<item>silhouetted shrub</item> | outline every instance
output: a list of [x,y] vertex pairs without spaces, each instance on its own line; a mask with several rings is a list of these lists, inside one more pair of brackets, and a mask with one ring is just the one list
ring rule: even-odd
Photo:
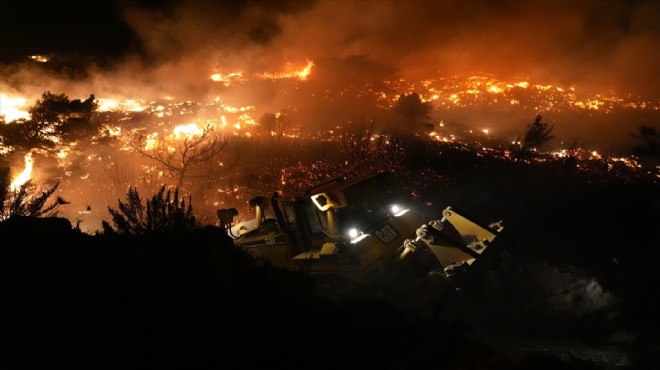
[[182,231],[199,229],[201,226],[193,212],[191,196],[187,205],[184,199],[179,199],[179,192],[177,187],[173,193],[170,188],[165,191],[165,186],[162,186],[158,192],[144,205],[136,188],[130,188],[127,194],[125,203],[118,199],[118,210],[108,206],[109,213],[112,217],[113,227],[106,221],[102,221],[103,233],[108,234],[140,235],[171,230],[178,230]]

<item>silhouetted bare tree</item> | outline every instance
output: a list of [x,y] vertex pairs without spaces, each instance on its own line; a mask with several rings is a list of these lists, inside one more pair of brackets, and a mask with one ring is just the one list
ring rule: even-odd
[[362,124],[357,127],[347,126],[341,133],[340,139],[341,151],[349,159],[351,167],[360,167],[366,163],[370,156],[371,136],[374,130],[373,125],[367,126]]
[[525,159],[533,148],[536,148],[544,144],[555,137],[551,135],[554,127],[542,121],[542,115],[536,115],[534,122],[527,125],[527,129],[523,137],[516,140],[514,146],[513,151],[516,161],[519,161]]
[[207,125],[200,134],[185,137],[182,141],[167,141],[161,140],[148,148],[145,145],[146,136],[142,135],[138,136],[131,144],[134,149],[142,155],[157,162],[160,167],[168,172],[169,176],[176,179],[177,183],[177,190],[182,188],[186,177],[191,170],[203,164],[214,157],[225,149],[227,145],[227,138],[221,138],[213,134],[213,128]]

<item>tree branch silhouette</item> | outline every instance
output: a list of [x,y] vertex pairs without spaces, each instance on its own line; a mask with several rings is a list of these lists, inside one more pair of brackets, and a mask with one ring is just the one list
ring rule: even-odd
[[199,135],[190,136],[179,142],[167,142],[162,139],[152,148],[147,149],[145,144],[146,136],[140,135],[131,142],[131,147],[141,155],[158,163],[161,168],[168,172],[169,176],[177,180],[177,188],[182,189],[186,177],[190,171],[208,161],[217,155],[225,149],[228,141],[227,138],[222,138],[212,135],[213,130],[211,126],[206,126]]

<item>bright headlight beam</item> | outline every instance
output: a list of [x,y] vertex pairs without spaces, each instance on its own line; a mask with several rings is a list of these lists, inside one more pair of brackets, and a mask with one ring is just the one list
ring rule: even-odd
[[354,238],[350,241],[351,244],[355,244],[359,242],[369,236],[369,234],[362,234]]
[[370,235],[357,230],[356,228],[352,228],[348,230],[348,235],[350,239],[350,244],[355,244],[359,242],[365,238]]
[[401,216],[405,214],[410,210],[408,209],[404,209],[394,214],[395,217],[397,217]]
[[391,213],[392,211],[393,216],[398,217],[403,215],[409,211],[409,209],[402,209],[399,205],[395,204],[390,207]]

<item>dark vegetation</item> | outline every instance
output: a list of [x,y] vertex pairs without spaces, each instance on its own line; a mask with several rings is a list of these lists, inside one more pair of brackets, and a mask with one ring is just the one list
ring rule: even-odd
[[119,234],[124,235],[141,235],[163,231],[193,231],[201,227],[193,212],[191,196],[189,197],[187,206],[185,199],[179,199],[179,189],[175,188],[173,192],[170,188],[165,191],[165,185],[156,194],[144,204],[136,188],[129,188],[125,202],[118,200],[118,210],[111,207],[108,210],[111,216],[114,227],[106,221],[102,221],[103,233],[107,235]]
[[29,179],[26,183],[15,189],[11,189],[10,184],[10,174],[9,169],[0,168],[0,222],[7,219],[20,216],[31,217],[43,217],[56,216],[58,207],[68,202],[58,195],[52,202],[50,198],[57,189],[59,184],[53,186],[38,193],[36,192],[36,188]]
[[[8,171],[1,173],[2,217],[0,231],[0,367],[8,369],[73,368],[95,369],[158,368],[306,368],[450,369],[648,369],[658,363],[660,280],[656,273],[660,203],[655,164],[639,169],[578,155],[558,159],[533,149],[546,142],[551,130],[537,116],[518,162],[498,150],[487,151],[466,144],[433,142],[412,136],[384,135],[381,142],[367,144],[370,127],[347,129],[340,143],[323,143],[340,147],[347,165],[337,166],[301,140],[294,144],[271,141],[267,157],[246,143],[242,160],[254,167],[243,167],[240,174],[263,195],[273,191],[265,185],[279,183],[281,167],[289,170],[289,187],[294,190],[326,180],[328,175],[351,177],[385,168],[396,173],[396,186],[416,200],[430,219],[439,218],[442,208],[453,205],[485,221],[504,220],[512,252],[529,266],[572,275],[568,282],[538,282],[532,270],[511,286],[511,295],[481,298],[445,290],[430,277],[421,279],[410,291],[392,295],[370,292],[337,298],[319,293],[317,280],[303,272],[257,263],[246,253],[234,247],[231,239],[219,228],[196,217],[192,197],[182,197],[176,188],[160,187],[152,197],[143,199],[134,186],[109,214],[102,231],[92,235],[84,233],[67,219],[54,217],[65,199],[54,197],[56,186],[41,193],[28,183],[17,192],[9,190]],[[590,290],[604,290],[617,298],[607,305],[588,306],[595,296]],[[578,350],[584,347],[603,349],[593,358]],[[626,361],[608,360],[607,352],[621,352]],[[557,296],[566,310],[552,309]],[[647,156],[644,163],[657,163],[657,157]],[[282,123],[271,117],[264,117],[276,127]],[[573,289],[583,279],[588,289]],[[645,135],[647,148],[655,135]]]

